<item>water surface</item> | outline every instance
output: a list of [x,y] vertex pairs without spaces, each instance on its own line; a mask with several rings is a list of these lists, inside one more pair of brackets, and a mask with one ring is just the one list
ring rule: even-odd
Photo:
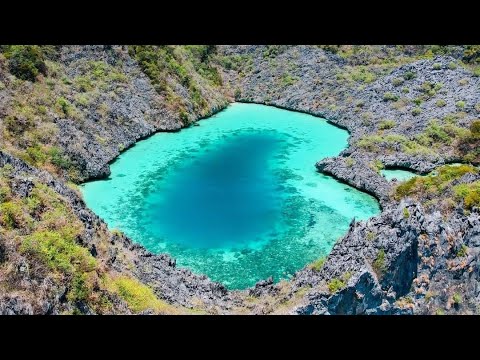
[[234,103],[225,110],[193,127],[174,133],[158,133],[121,154],[111,167],[112,174],[109,179],[85,183],[82,189],[87,205],[106,221],[110,228],[117,228],[152,252],[166,252],[176,258],[178,266],[187,267],[198,273],[202,273],[232,289],[245,288],[272,275],[275,281],[288,277],[308,263],[328,253],[338,238],[344,235],[352,218],[365,219],[379,213],[379,206],[375,199],[316,171],[314,163],[327,156],[335,156],[347,146],[347,132],[329,124],[325,120],[309,115],[261,105]]

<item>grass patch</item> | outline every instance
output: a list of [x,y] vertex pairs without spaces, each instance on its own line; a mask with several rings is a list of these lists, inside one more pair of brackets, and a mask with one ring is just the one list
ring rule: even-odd
[[109,290],[119,295],[128,305],[131,310],[135,313],[139,313],[148,310],[152,310],[157,313],[166,314],[174,314],[178,313],[178,309],[161,300],[156,297],[151,288],[141,283],[137,280],[126,276],[122,276],[114,279],[110,279],[107,286]]

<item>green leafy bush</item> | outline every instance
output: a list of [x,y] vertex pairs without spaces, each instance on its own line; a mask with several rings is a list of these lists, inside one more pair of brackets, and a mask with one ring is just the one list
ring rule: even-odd
[[327,285],[329,290],[332,294],[342,289],[346,286],[346,283],[340,279],[336,278],[332,278],[328,283],[328,285]]
[[379,123],[379,127],[377,127],[381,130],[390,129],[394,127],[395,127],[396,124],[395,121],[391,120],[384,120]]
[[442,107],[446,106],[446,101],[442,99],[438,99],[436,102],[436,106],[438,107]]
[[470,209],[480,206],[480,181],[474,181],[476,182],[466,184],[462,184],[456,185],[453,189],[457,199],[463,201],[464,206],[466,209]]
[[416,77],[416,73],[411,71],[409,71],[405,73],[404,78],[406,80],[410,80],[415,78]]
[[396,78],[392,79],[392,84],[395,86],[399,86],[403,84],[405,80],[402,78]]
[[463,101],[457,101],[459,102],[455,102],[457,103],[455,104],[457,108],[461,109],[465,108],[466,103]]
[[399,97],[390,92],[386,92],[383,97],[383,100],[386,101],[398,101]]
[[322,257],[318,259],[309,265],[312,270],[319,271],[322,269],[324,264],[325,264],[326,258],[327,257]]
[[372,266],[374,270],[379,277],[383,275],[383,274],[386,269],[386,263],[385,265],[386,257],[385,251],[384,249],[380,249],[378,253],[376,258],[373,263]]
[[44,61],[44,56],[40,47],[33,45],[11,45],[4,54],[8,60],[8,68],[11,73],[22,80],[35,81],[38,74],[47,74],[47,68]]
[[414,116],[418,116],[421,112],[421,108],[417,107],[412,110],[412,115]]

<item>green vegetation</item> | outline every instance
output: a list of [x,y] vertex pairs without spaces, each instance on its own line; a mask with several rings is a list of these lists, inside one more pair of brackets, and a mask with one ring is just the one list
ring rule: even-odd
[[456,255],[458,257],[465,257],[468,253],[468,247],[466,245],[462,244],[461,248],[459,250]]
[[128,304],[130,309],[135,313],[138,313],[150,309],[158,313],[169,314],[174,314],[178,312],[176,308],[157,298],[154,294],[151,288],[130,277],[123,276],[112,279],[108,279],[107,284],[107,288],[111,291],[118,294]]
[[[168,106],[175,110],[184,124],[188,126],[190,119],[187,109],[187,101],[191,102],[195,111],[201,114],[206,114],[208,106],[202,90],[206,86],[218,87],[222,84],[222,79],[215,64],[227,61],[232,66],[232,62],[224,59],[218,60],[216,54],[217,50],[215,45],[203,45],[173,46],[169,45],[143,46],[129,46],[129,54],[137,60],[142,70],[150,79],[156,91],[165,97]],[[187,99],[178,96],[175,92],[175,81],[187,89],[189,95]]]
[[345,163],[347,167],[351,167],[355,164],[355,160],[353,158],[349,157],[347,159],[346,157]]
[[8,61],[8,67],[10,72],[21,80],[35,81],[38,74],[47,75],[47,68],[45,64],[45,60],[44,55],[40,46],[32,45],[12,45],[6,47],[3,52]]
[[455,62],[451,62],[448,64],[448,68],[451,70],[455,70],[457,68],[457,64]]
[[446,101],[442,99],[438,99],[440,100],[437,100],[435,104],[436,104],[437,107],[442,107],[446,106]]
[[289,86],[295,84],[298,79],[288,74],[283,74],[281,78],[281,82],[283,86]]
[[[414,177],[396,187],[395,192],[395,198],[398,200],[407,196],[414,196],[431,194],[435,194],[438,196],[443,193],[446,188],[450,185],[452,181],[459,178],[468,173],[475,173],[479,172],[476,168],[468,165],[454,166],[445,165],[437,169],[435,174],[431,174],[424,177]],[[459,185],[453,189],[458,197],[463,198],[466,207],[473,206],[478,201],[477,197],[477,188],[474,182],[473,184]]]
[[[84,226],[74,213],[67,200],[45,185],[35,182],[28,196],[23,198],[13,195],[10,189],[15,182],[6,176],[11,172],[11,166],[6,166],[0,169],[0,226],[3,239],[7,239],[28,262],[28,276],[34,279],[47,277],[59,288],[66,287],[66,299],[73,307],[73,314],[81,313],[80,303],[98,313],[111,313],[114,306],[110,299],[117,296],[125,301],[134,313],[150,309],[157,313],[177,313],[179,310],[156,298],[151,289],[130,277],[119,277],[111,275],[105,264],[101,264],[78,241],[84,230]],[[2,269],[0,280],[0,288],[19,286],[16,267]],[[97,252],[106,251],[109,237],[106,231],[93,234],[97,237]]]
[[396,123],[394,120],[383,120],[379,123],[379,127],[377,127],[381,130],[390,129],[394,127],[395,127]]
[[412,110],[412,114],[413,116],[417,116],[421,113],[421,109],[418,107],[417,107]]
[[368,231],[366,235],[367,242],[368,241],[373,241],[375,238],[375,233],[371,231]]
[[21,252],[33,255],[46,264],[51,270],[55,270],[70,274],[74,273],[92,271],[95,267],[95,260],[88,252],[86,248],[80,246],[75,243],[75,231],[67,226],[57,231],[38,231],[27,237],[20,248]]
[[480,46],[478,45],[467,45],[463,55],[463,60],[468,63],[480,63]]
[[383,100],[386,101],[398,101],[399,97],[390,92],[386,92],[383,97]]
[[340,279],[336,278],[332,278],[328,283],[328,288],[331,294],[343,289],[346,285],[346,283]]
[[384,249],[380,249],[378,253],[376,258],[372,264],[372,266],[374,270],[378,277],[381,277],[386,269],[386,265],[385,260],[386,262],[386,256],[385,251]]
[[366,135],[360,138],[356,145],[367,150],[371,152],[376,152],[385,151],[388,153],[395,151],[398,145],[400,145],[403,151],[409,154],[432,154],[433,150],[420,144],[416,141],[410,140],[403,135],[395,134],[390,133],[384,136],[376,135]]
[[404,78],[406,80],[410,80],[415,78],[416,77],[416,73],[411,71],[409,71],[405,73]]
[[371,167],[375,172],[380,173],[380,170],[384,169],[384,166],[381,160],[376,159],[371,163]]
[[434,63],[433,66],[433,70],[440,70],[442,68],[442,64],[440,63]]
[[452,297],[453,302],[455,305],[459,305],[461,304],[463,300],[461,295],[458,293],[454,293],[454,295]]
[[313,270],[318,271],[320,271],[325,263],[326,259],[326,257],[322,257],[311,263],[309,267]]
[[466,103],[463,101],[457,101],[459,102],[455,102],[457,103],[455,104],[457,108],[461,109],[465,108]]
[[266,58],[272,58],[272,59],[276,57],[286,50],[287,46],[283,45],[267,45],[265,50],[263,52],[263,57]]
[[393,80],[392,78],[392,83],[395,87],[399,86],[403,84],[405,80],[402,78],[394,78]]
[[407,208],[405,207],[403,210],[403,216],[406,220],[407,219],[410,217],[410,214]]
[[480,207],[480,181],[476,181],[471,183],[465,184],[460,184],[453,187],[453,189],[455,196],[458,201],[463,201],[464,207],[470,211],[473,207]]

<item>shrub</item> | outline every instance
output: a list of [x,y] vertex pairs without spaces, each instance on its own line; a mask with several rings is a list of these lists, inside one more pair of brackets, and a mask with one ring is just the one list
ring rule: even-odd
[[[395,190],[395,197],[398,199],[418,193],[422,193],[426,191],[432,194],[440,194],[453,180],[458,179],[467,173],[477,173],[478,171],[475,167],[467,165],[455,166],[450,166],[446,165],[438,168],[436,172],[424,177],[414,177],[398,185]],[[463,188],[468,184],[459,184],[454,190],[458,198],[466,197],[469,193],[469,188]]]
[[415,105],[419,106],[423,101],[421,98],[418,97],[414,99],[413,102]]
[[357,82],[361,82],[367,84],[372,83],[376,78],[375,74],[369,71],[368,68],[359,66],[360,67],[355,67],[353,71],[352,69],[351,76],[352,80],[356,81]]
[[410,217],[410,214],[407,208],[405,207],[403,210],[403,216],[406,220],[407,219]]
[[28,116],[21,116],[7,115],[3,120],[7,131],[8,131],[13,134],[18,135],[22,134],[23,133],[34,125],[34,121]]
[[405,73],[404,78],[406,80],[410,80],[415,78],[416,77],[416,73],[411,71],[409,71]]
[[464,101],[457,101],[459,102],[455,102],[457,103],[455,104],[457,108],[461,109],[465,108],[465,104],[466,105]]
[[480,120],[475,120],[471,123],[470,128],[470,130],[473,137],[478,138],[480,138]]
[[126,276],[122,276],[110,281],[109,288],[112,291],[118,294],[128,305],[133,312],[138,313],[150,309],[159,312],[167,312],[171,313],[175,311],[174,307],[158,299],[154,294],[151,288],[141,283],[137,280]]
[[458,293],[454,293],[453,298],[452,296],[453,303],[457,305],[461,304],[463,300],[460,294]]
[[297,79],[293,77],[289,74],[283,74],[281,78],[281,82],[283,86],[288,86],[292,85],[296,83]]
[[386,92],[383,97],[383,100],[386,101],[396,101],[400,98],[398,96],[393,94],[394,93],[388,92]]
[[373,241],[375,238],[375,233],[370,231],[368,233],[367,231],[366,238],[369,241]]
[[404,83],[405,80],[402,78],[395,78],[393,79],[392,80],[392,84],[397,87],[398,86],[399,86]]
[[351,167],[355,164],[355,160],[353,158],[349,157],[345,160],[345,163],[347,167]]
[[452,70],[454,70],[458,67],[457,66],[455,62],[451,62],[448,64],[448,68]]
[[61,98],[58,98],[56,103],[64,114],[67,116],[69,115],[71,107],[71,103],[63,97],[59,97]]
[[372,168],[378,173],[380,172],[380,170],[384,169],[384,165],[383,164],[380,160],[376,159],[377,160],[374,160],[372,164]]
[[330,292],[332,294],[342,289],[346,286],[346,283],[340,279],[336,278],[334,278],[328,282],[328,288]]
[[241,95],[241,90],[238,88],[236,88],[234,94],[235,99],[238,100],[240,99]]
[[62,151],[58,148],[57,147],[53,147],[49,150],[48,155],[50,158],[50,162],[58,167],[63,169],[65,170],[69,169],[72,165],[71,161],[70,160],[67,156],[63,155]]
[[81,301],[85,301],[91,292],[91,290],[88,281],[88,273],[76,273],[73,277],[68,294],[67,295],[67,299],[72,302]]
[[446,101],[442,99],[440,99],[436,101],[436,106],[438,107],[442,107],[446,106]]
[[460,86],[464,86],[468,84],[469,83],[468,79],[462,79],[458,81],[458,83]]
[[8,201],[0,204],[0,220],[2,225],[7,229],[13,229],[19,227],[22,222],[22,210],[20,206],[16,203],[12,201]]
[[464,61],[469,63],[473,63],[480,62],[480,46],[478,45],[467,45],[464,51],[463,58]]
[[402,93],[406,93],[405,94],[410,92],[409,88],[408,87],[404,87],[401,89]]
[[467,255],[468,253],[468,248],[467,246],[463,244],[457,253],[457,257],[463,257]]
[[327,257],[322,257],[318,259],[309,265],[312,270],[319,271],[322,269],[324,264],[325,264],[326,258]]
[[434,63],[433,65],[433,69],[436,70],[440,70],[442,66],[442,64],[440,63]]
[[391,120],[384,120],[379,123],[379,127],[377,127],[381,130],[389,129],[393,128],[396,124],[395,121]]
[[461,184],[454,186],[453,190],[458,200],[462,200],[465,208],[470,209],[480,206],[480,181],[476,181],[471,183],[465,184]]
[[9,71],[14,75],[23,80],[34,81],[39,73],[46,75],[47,71],[47,68],[44,61],[44,57],[41,49],[39,46],[25,45],[14,45],[9,48],[5,54],[8,60]]
[[414,108],[412,111],[412,115],[415,116],[419,115],[421,113],[421,109],[418,107]]
[[378,253],[376,258],[373,263],[372,266],[378,277],[381,277],[383,273],[386,269],[385,258],[386,257],[384,249],[380,249]]
[[51,269],[68,274],[72,274],[78,271],[83,272],[91,271],[95,268],[96,262],[87,249],[75,243],[75,238],[68,229],[63,229],[59,231],[45,230],[41,230],[34,232],[31,236],[26,237],[20,248],[20,252],[29,254],[36,257]]

